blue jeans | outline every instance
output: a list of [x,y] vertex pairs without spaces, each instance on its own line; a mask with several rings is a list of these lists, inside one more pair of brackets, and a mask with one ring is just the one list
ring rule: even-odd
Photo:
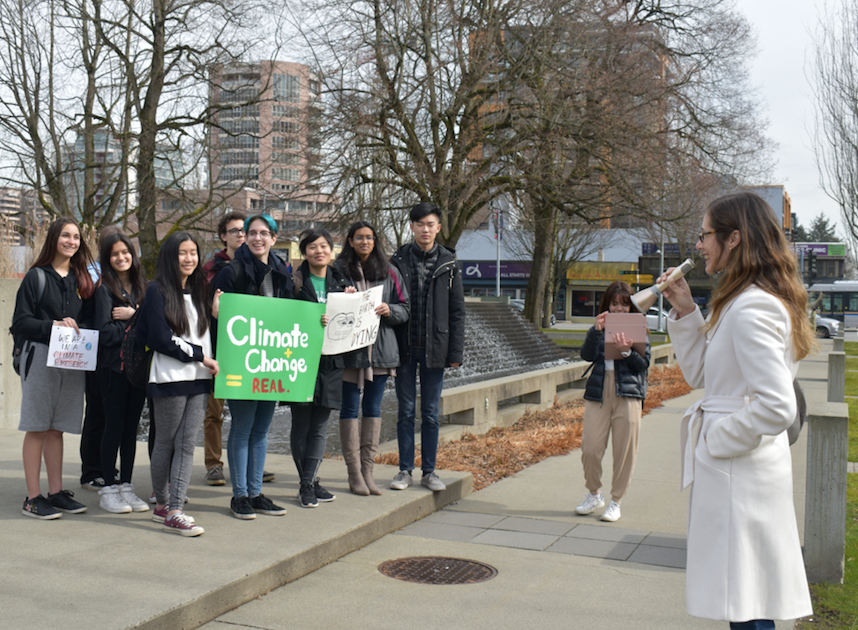
[[775,630],[775,625],[773,620],[752,620],[751,621],[741,622],[730,622],[730,626],[731,630]]
[[276,405],[276,401],[227,400],[232,418],[228,439],[227,451],[229,470],[234,497],[248,496],[253,498],[261,493],[263,470],[267,448],[268,434]]
[[416,412],[416,383],[418,364],[420,369],[421,397],[421,452],[422,462],[421,467],[424,474],[434,471],[439,437],[439,424],[438,411],[443,382],[444,368],[430,368],[426,366],[425,350],[414,348],[409,363],[398,368],[395,383],[399,408],[397,426],[397,434],[399,450],[399,468],[403,471],[411,471],[414,467],[415,446],[414,431]]
[[[371,418],[380,417],[380,407],[388,375],[375,375],[373,381],[364,381],[363,394],[362,414],[364,418]],[[343,387],[342,406],[340,412],[340,418],[351,419],[357,419],[360,402],[360,391],[356,384],[343,381]]]

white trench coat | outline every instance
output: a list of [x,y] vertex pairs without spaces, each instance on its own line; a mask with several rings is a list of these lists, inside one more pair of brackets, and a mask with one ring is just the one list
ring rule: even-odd
[[[683,488],[693,481],[690,499],[686,585],[688,614],[699,617],[739,622],[755,619],[792,619],[812,614],[793,501],[792,464],[786,430],[796,418],[796,404],[792,381],[799,367],[794,358],[789,315],[781,300],[754,286],[743,292],[723,310],[717,328],[705,335],[700,330],[705,323],[699,309],[679,320],[672,310],[667,325],[683,375],[691,387],[706,389],[706,398],[688,411],[683,423]],[[694,442],[694,425],[700,425],[699,438]]]

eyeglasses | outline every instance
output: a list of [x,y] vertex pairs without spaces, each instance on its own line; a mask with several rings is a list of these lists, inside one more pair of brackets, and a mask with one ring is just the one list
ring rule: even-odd
[[269,231],[264,230],[260,231],[253,231],[247,232],[247,237],[251,239],[259,237],[266,239],[272,236],[272,233]]
[[707,235],[716,233],[717,231],[718,230],[714,230],[710,231],[701,231],[698,235],[698,239],[700,243],[703,243]]
[[228,230],[226,232],[232,236],[237,236],[241,234],[244,234],[244,230],[240,228],[232,228]]
[[355,242],[373,242],[375,239],[375,237],[371,235],[367,236],[359,235],[352,238]]

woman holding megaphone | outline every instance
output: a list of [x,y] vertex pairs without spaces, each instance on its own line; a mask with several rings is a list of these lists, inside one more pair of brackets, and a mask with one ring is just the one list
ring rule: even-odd
[[718,277],[708,317],[704,319],[684,279],[673,280],[662,292],[673,306],[667,324],[682,372],[691,387],[705,388],[705,397],[686,411],[681,430],[683,488],[692,485],[687,540],[687,609],[692,616],[728,621],[732,629],[775,629],[774,619],[795,619],[812,613],[793,502],[791,458],[786,430],[796,418],[796,400],[792,383],[800,361],[814,349],[815,337],[807,315],[807,294],[798,277],[796,259],[771,208],[761,197],[745,191],[716,199],[706,211],[696,247],[704,259],[706,273]]

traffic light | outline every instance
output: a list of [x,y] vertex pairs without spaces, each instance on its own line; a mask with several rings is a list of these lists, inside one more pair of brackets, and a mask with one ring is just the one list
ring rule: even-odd
[[811,251],[808,254],[808,275],[812,284],[815,281],[817,276],[817,256],[815,252]]

